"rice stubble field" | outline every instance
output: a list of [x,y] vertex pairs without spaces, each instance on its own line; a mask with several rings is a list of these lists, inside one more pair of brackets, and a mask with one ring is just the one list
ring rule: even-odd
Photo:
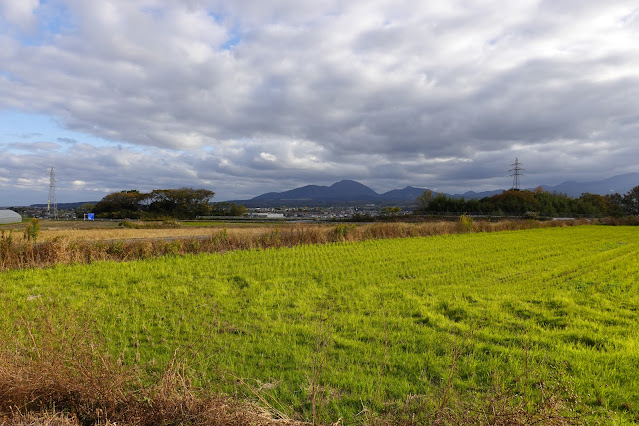
[[189,360],[185,372],[195,387],[251,399],[279,416],[315,422],[373,423],[377,421],[412,424],[427,422],[480,418],[492,405],[535,414],[542,423],[558,418],[576,423],[601,422],[633,423],[639,420],[639,311],[639,235],[635,227],[574,226],[570,227],[334,243],[180,256],[122,263],[102,262],[0,272],[0,320],[5,342],[30,338],[26,325],[45,319],[52,323],[76,322],[90,325],[103,339],[110,355],[122,365],[135,366],[143,380],[152,380],[172,362],[177,351]]

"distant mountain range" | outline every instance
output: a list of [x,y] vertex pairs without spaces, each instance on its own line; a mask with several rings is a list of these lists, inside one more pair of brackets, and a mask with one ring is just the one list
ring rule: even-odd
[[586,192],[603,195],[615,193],[624,194],[639,185],[639,173],[629,173],[627,174],[617,175],[610,178],[598,181],[585,182],[567,181],[555,186],[541,186],[546,190],[552,192],[564,193],[570,196],[576,197]]
[[[353,180],[342,180],[330,186],[309,185],[282,192],[274,192],[266,193],[249,200],[240,200],[234,201],[249,207],[275,207],[284,205],[292,207],[299,206],[319,206],[375,204],[388,204],[407,205],[412,203],[427,189],[409,186],[402,189],[395,189],[379,194],[369,187]],[[460,197],[464,195],[452,195]],[[500,193],[500,190],[493,193]]]
[[386,194],[379,194],[367,186],[352,180],[343,180],[330,186],[309,185],[302,187],[279,193],[273,192],[261,195],[252,199],[252,201],[278,200],[285,201],[362,201],[377,200]]
[[[405,205],[413,203],[417,197],[421,195],[426,188],[408,186],[402,189],[396,189],[379,194],[367,186],[352,180],[343,180],[330,186],[309,185],[282,192],[272,192],[266,193],[249,200],[235,200],[234,202],[242,204],[248,207],[299,206],[319,206],[360,204],[364,203]],[[577,197],[586,192],[603,195],[615,192],[624,194],[639,184],[639,173],[630,173],[612,177],[605,180],[586,182],[567,181],[555,186],[541,185],[544,190],[551,192],[563,193],[572,197]],[[450,197],[472,199],[477,199],[501,193],[503,190],[480,192],[469,191],[462,194],[445,194]]]
[[[309,206],[307,207],[320,206],[378,204],[407,206],[413,203],[417,197],[421,195],[426,188],[408,186],[402,189],[395,189],[380,194],[367,186],[352,180],[343,180],[330,186],[309,185],[282,192],[271,192],[260,195],[249,200],[231,200],[249,207]],[[611,177],[603,180],[586,182],[567,181],[555,186],[541,185],[545,191],[562,193],[572,197],[577,197],[586,192],[604,195],[614,193],[624,194],[639,184],[639,173],[629,173]],[[450,197],[470,199],[478,199],[501,193],[503,189],[491,191],[479,192],[469,191],[462,194],[444,194]],[[58,203],[58,209],[74,209],[86,203],[97,204],[97,200],[88,202]],[[46,207],[46,204],[34,204],[30,207]]]

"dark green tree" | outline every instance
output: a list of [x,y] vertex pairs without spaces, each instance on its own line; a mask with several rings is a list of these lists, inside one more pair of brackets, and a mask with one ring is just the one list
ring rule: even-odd
[[245,206],[234,203],[223,202],[219,202],[214,204],[211,210],[210,215],[215,216],[241,216],[245,214],[247,210]]
[[401,207],[393,206],[387,206],[382,209],[383,214],[389,216],[395,216],[401,212]]
[[82,217],[83,215],[94,211],[94,209],[96,206],[95,204],[87,203],[86,203],[76,208],[76,216],[78,217]]
[[630,215],[639,215],[639,186],[636,186],[623,196],[623,204],[625,208],[626,213]]
[[622,217],[625,213],[624,202],[624,198],[621,194],[617,193],[609,194],[604,196],[607,203],[607,211],[609,216],[618,217]]
[[451,213],[475,213],[489,215],[509,215],[537,217],[542,216],[578,216],[582,215],[597,216],[618,215],[621,204],[628,211],[634,204],[639,212],[639,202],[634,200],[639,200],[639,186],[636,192],[627,194],[623,199],[619,196],[613,197],[587,193],[576,199],[560,193],[550,193],[539,187],[533,191],[525,190],[508,190],[498,194],[478,200],[473,199],[469,200],[457,199],[439,193],[435,197],[426,193],[416,199],[418,213],[432,212]]
[[210,214],[210,200],[213,196],[214,192],[204,189],[181,188],[175,189],[154,190],[150,193],[142,193],[136,190],[124,191],[110,194],[105,197],[94,207],[93,211],[99,217],[124,219],[125,218],[161,218],[168,217],[178,219],[190,219],[200,215],[204,216]]
[[185,188],[173,189],[153,190],[150,195],[149,212],[161,216],[163,215],[179,219],[189,219],[198,216],[204,216],[210,214],[210,200],[214,196],[214,192],[209,190],[188,188],[184,187]]
[[137,190],[129,190],[114,193],[107,195],[94,207],[93,211],[98,217],[115,218],[130,218],[134,219],[142,216],[144,208],[144,203],[149,199],[150,194],[141,193]]
[[417,207],[417,209],[416,209],[418,213],[424,213],[429,211],[429,207],[430,203],[431,202],[433,197],[433,193],[432,191],[427,189],[416,199]]

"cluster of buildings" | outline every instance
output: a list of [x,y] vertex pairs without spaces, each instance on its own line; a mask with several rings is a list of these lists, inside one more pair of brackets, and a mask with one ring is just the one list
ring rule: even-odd
[[[368,217],[372,218],[385,215],[384,211],[374,204],[369,204],[361,206],[353,206],[311,207],[289,208],[248,208],[247,218],[266,219],[305,220],[319,221],[344,220],[352,219],[358,217]],[[401,211],[397,215],[409,214],[409,211]]]
[[[348,220],[359,217],[368,218],[375,218],[386,214],[380,207],[372,204],[357,206],[303,207],[255,208],[249,208],[242,219],[267,220],[316,221]],[[0,210],[0,224],[13,223],[18,223],[24,218],[35,218],[46,219],[51,217],[45,205],[34,205],[25,207],[15,207],[10,210]],[[74,220],[78,219],[74,209],[58,209],[58,220]],[[226,217],[200,217],[200,219],[231,219]],[[410,211],[400,211],[397,215],[410,214]]]
[[[278,220],[291,221],[323,221],[346,220],[361,218],[374,218],[389,214],[374,204],[370,204],[357,207],[353,206],[309,207],[268,207],[248,208],[246,213],[242,217],[220,216],[201,216],[197,219],[209,219],[227,220],[231,219],[240,220],[259,220],[274,221]],[[397,211],[394,215],[402,215],[411,214],[411,211]]]
[[[30,218],[47,219],[52,217],[51,212],[47,210],[47,205],[33,205],[31,206],[12,207],[9,209],[0,211],[7,212],[12,212],[24,218]],[[76,212],[72,209],[58,209],[58,219],[65,220],[72,220],[76,219]],[[10,223],[8,222],[3,222],[0,218],[0,223]],[[8,216],[12,215],[9,213],[4,213]],[[15,215],[12,216],[16,219]]]

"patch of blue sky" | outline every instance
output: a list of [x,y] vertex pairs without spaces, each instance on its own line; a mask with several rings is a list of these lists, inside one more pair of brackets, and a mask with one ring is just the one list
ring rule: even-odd
[[[239,29],[236,27],[232,27],[229,32],[229,36],[225,42],[219,47],[224,50],[231,50],[235,46],[240,43],[241,39],[241,35]],[[209,11],[207,15],[214,19],[217,24],[223,25],[228,24],[227,15],[219,13]]]
[[4,144],[8,143],[23,142],[48,142],[57,143],[63,146],[70,146],[76,143],[88,144],[97,147],[112,147],[123,143],[120,141],[111,141],[82,132],[67,129],[60,121],[53,117],[45,114],[25,113],[13,110],[0,111],[0,143]]
[[13,29],[14,31],[14,26],[8,21],[6,19],[1,13],[0,15],[0,34],[11,35],[12,31]]
[[48,5],[49,2],[42,0],[37,13],[40,32],[54,35],[72,31],[77,27],[74,22],[71,12],[66,6],[62,4]]
[[28,29],[24,29],[10,23],[0,15],[0,28],[4,28],[4,32],[25,46],[39,46],[51,43],[55,36],[60,34],[72,32],[75,28],[71,14],[68,8],[64,5],[45,0],[41,0],[39,7],[34,12],[37,24],[37,28]]
[[49,40],[49,36],[38,33],[39,34],[27,34],[21,33],[14,37],[20,43],[25,46],[41,46],[47,44],[47,40]]
[[161,7],[144,7],[140,10],[144,13],[156,19],[160,18],[164,15],[164,11],[165,9]]
[[217,22],[215,23],[222,23],[226,20],[227,16],[227,15],[224,14],[211,11],[208,11],[207,15],[214,19]]
[[240,43],[241,39],[241,37],[238,31],[234,30],[229,34],[230,36],[226,42],[222,44],[221,48],[224,50],[230,50],[235,46]]
[[4,77],[8,79],[9,80],[15,80],[15,76],[9,72],[0,69],[0,77]]

